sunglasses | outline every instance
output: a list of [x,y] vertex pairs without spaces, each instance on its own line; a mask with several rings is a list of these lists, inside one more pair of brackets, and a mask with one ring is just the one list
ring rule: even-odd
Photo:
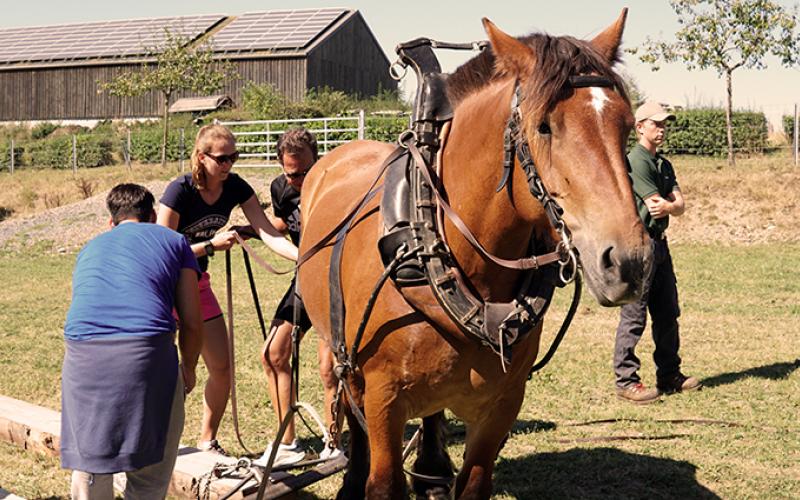
[[240,153],[238,151],[228,155],[216,155],[209,153],[205,152],[204,154],[210,157],[215,160],[219,164],[229,163],[232,164],[239,160]]
[[292,180],[302,178],[306,176],[308,172],[308,170],[302,172],[292,173],[284,172],[284,174],[287,178]]

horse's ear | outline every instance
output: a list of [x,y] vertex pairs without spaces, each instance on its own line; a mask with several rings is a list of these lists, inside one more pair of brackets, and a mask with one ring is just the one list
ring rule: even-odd
[[496,69],[499,73],[522,74],[528,69],[532,68],[534,64],[534,60],[533,53],[529,47],[515,38],[507,34],[498,28],[487,18],[483,18],[482,22],[489,39],[495,58]]
[[592,46],[603,55],[610,64],[618,61],[619,57],[619,49],[625,25],[628,9],[624,8],[616,21],[602,32],[595,37],[591,42]]

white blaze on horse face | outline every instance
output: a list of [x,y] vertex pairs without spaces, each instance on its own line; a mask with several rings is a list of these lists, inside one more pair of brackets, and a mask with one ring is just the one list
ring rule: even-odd
[[591,104],[598,114],[601,114],[603,109],[606,102],[610,100],[606,94],[604,88],[598,87],[591,87],[590,90],[592,98]]

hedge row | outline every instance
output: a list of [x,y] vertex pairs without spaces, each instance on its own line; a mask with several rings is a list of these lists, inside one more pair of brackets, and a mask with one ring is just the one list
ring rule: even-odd
[[[724,109],[693,109],[678,111],[676,121],[671,123],[662,151],[667,154],[726,155],[727,145]],[[57,168],[72,168],[72,136],[55,134],[41,126],[36,135],[45,138],[20,141],[15,144],[15,165]],[[80,168],[108,165],[123,161],[126,137],[106,127],[77,134],[77,163]],[[734,148],[740,152],[763,152],[767,145],[767,121],[764,113],[746,112],[735,112],[733,116]],[[158,124],[136,126],[131,132],[131,159],[143,163],[157,163],[161,161],[160,151],[162,131]],[[408,117],[389,117],[367,116],[365,138],[392,143],[408,125]],[[171,130],[167,147],[167,160],[189,159],[197,130],[196,126],[184,127],[185,139],[181,149],[180,130]],[[9,140],[1,140],[0,145],[0,168],[7,169],[10,163]],[[357,131],[327,132],[327,140],[348,141],[357,138]],[[355,128],[352,120],[332,121],[328,122],[330,128]],[[263,124],[243,127],[236,127],[236,131],[255,131],[264,129]],[[784,129],[791,138],[792,117],[784,117]],[[635,145],[636,138],[633,132],[628,145]],[[263,137],[253,136],[250,141],[264,141]],[[287,128],[293,126],[290,122],[279,126]],[[323,134],[319,133],[318,141],[323,139]],[[276,140],[273,134],[269,139]]]
[[[61,136],[45,139],[35,140],[23,143],[15,143],[14,154],[15,167],[32,166],[54,168],[73,168],[73,145],[72,136]],[[87,135],[76,135],[76,156],[77,166],[83,168],[109,165],[114,163],[114,154],[113,137],[102,135]],[[4,141],[0,146],[0,168],[8,169],[10,165],[10,143]]]
[[[721,109],[691,109],[676,112],[676,120],[669,124],[667,138],[661,150],[666,154],[687,154],[717,156],[727,155],[727,138],[725,112]],[[738,152],[753,153],[763,152],[767,146],[768,131],[766,115],[759,112],[734,112],[732,116],[733,140],[734,149]]]
[[[72,135],[61,135],[35,140],[19,141],[15,142],[15,167],[34,166],[48,168],[73,168],[73,152]],[[77,167],[88,168],[115,164],[123,162],[127,139],[127,135],[111,134],[102,132],[76,134]],[[131,132],[131,160],[145,163],[159,163],[161,159],[161,150],[162,130],[157,127],[140,127]],[[180,130],[171,130],[167,147],[167,161],[176,161],[189,158],[197,131],[196,126],[185,130],[185,138],[181,155]],[[0,140],[0,169],[8,169],[10,165],[10,140]]]

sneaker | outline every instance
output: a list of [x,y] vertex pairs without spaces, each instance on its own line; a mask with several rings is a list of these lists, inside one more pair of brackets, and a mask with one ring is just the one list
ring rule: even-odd
[[323,450],[319,454],[319,458],[322,460],[332,460],[342,455],[344,451],[337,447],[331,448],[328,443],[324,443]]
[[[295,464],[301,461],[305,458],[306,454],[305,450],[295,440],[290,444],[281,443],[278,448],[275,459],[273,463],[273,467],[286,466]],[[272,443],[270,443],[261,457],[252,462],[256,466],[266,467],[272,450]]]
[[652,403],[658,400],[660,394],[658,389],[652,388],[648,388],[640,382],[628,386],[616,388],[616,393],[619,398],[636,404],[647,404]]
[[690,376],[688,377],[679,372],[672,376],[657,382],[657,387],[660,394],[670,394],[695,390],[702,388],[702,383],[695,377]]
[[203,451],[214,453],[226,457],[230,456],[228,452],[222,447],[216,439],[213,439],[209,441],[202,441],[198,443],[198,448]]

